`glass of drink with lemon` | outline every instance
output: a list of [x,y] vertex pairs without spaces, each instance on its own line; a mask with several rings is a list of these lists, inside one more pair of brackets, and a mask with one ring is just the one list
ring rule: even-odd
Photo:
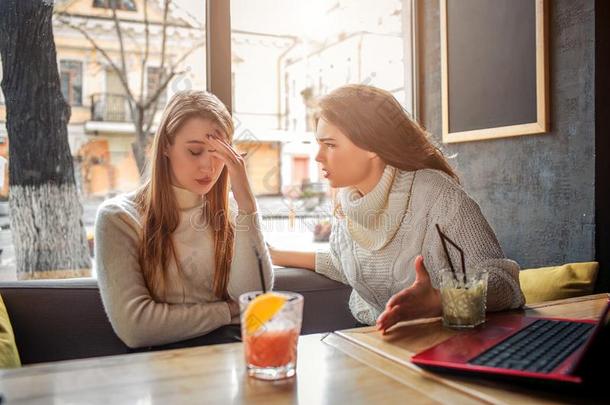
[[303,295],[291,292],[279,292],[275,291],[266,293],[258,292],[251,292],[242,294],[239,299],[241,315],[242,338],[244,345],[246,363],[248,375],[256,378],[268,380],[275,380],[292,377],[296,374],[297,350],[297,345],[302,323]]

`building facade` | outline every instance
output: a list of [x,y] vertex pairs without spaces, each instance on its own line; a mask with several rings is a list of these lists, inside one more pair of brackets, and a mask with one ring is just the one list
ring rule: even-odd
[[[240,151],[247,152],[247,168],[255,195],[278,195],[293,192],[304,184],[324,182],[314,157],[318,149],[313,132],[316,98],[345,83],[367,83],[390,90],[401,102],[405,97],[400,1],[387,0],[373,12],[363,3],[351,0],[343,0],[325,5],[324,17],[331,28],[320,39],[291,35],[233,29],[231,38],[233,115],[235,123],[235,143]],[[165,67],[174,64],[178,73],[163,91],[151,127],[153,131],[167,100],[179,90],[206,88],[206,64],[205,23],[174,3],[164,23],[162,2],[149,0],[145,9],[143,0],[117,0],[117,14],[123,39],[122,53],[109,0],[62,0],[55,4],[54,32],[62,91],[72,110],[68,131],[70,148],[75,162],[77,184],[85,198],[102,198],[134,189],[141,181],[132,150],[135,130],[126,92],[121,81],[104,54],[119,65],[124,54],[129,86],[132,92],[145,98],[158,88],[161,74],[161,40],[164,24],[167,35]],[[0,155],[9,159],[4,102],[0,91]],[[147,28],[150,32],[149,51],[144,64]],[[8,193],[7,178],[5,184],[0,195]],[[353,27],[344,25],[349,21],[357,21]],[[204,2],[190,2],[202,6]],[[361,30],[364,25],[372,30]]]

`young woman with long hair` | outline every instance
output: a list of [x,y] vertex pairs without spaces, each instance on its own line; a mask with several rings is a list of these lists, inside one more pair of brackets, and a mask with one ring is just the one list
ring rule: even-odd
[[[257,256],[262,259],[266,289],[271,289],[273,282],[272,266],[260,229],[255,200],[248,181],[244,159],[232,146],[233,124],[229,112],[219,99],[210,93],[201,91],[185,91],[174,96],[166,107],[152,144],[149,177],[138,190],[105,201],[98,210],[95,229],[95,260],[102,299],[113,328],[126,345],[132,348],[167,344],[207,334],[224,326],[239,323],[238,296],[244,292],[262,289],[258,268]],[[229,194],[229,180],[235,201],[232,205]],[[213,339],[207,343],[219,343]]]
[[[518,279],[519,265],[506,258],[492,229],[484,217],[478,205],[462,188],[457,175],[439,149],[435,147],[424,130],[406,114],[396,99],[386,91],[366,85],[346,85],[335,90],[320,99],[316,135],[320,150],[316,158],[331,186],[339,189],[328,251],[315,252],[287,252],[271,248],[272,259],[275,265],[307,268],[354,287],[348,304],[357,322],[376,326],[384,332],[398,321],[441,315],[441,303],[438,289],[440,272],[449,267],[436,225],[464,250],[467,270],[487,270],[489,274],[487,308],[492,311],[520,307],[524,302]],[[452,261],[459,264],[459,259],[452,254]]]

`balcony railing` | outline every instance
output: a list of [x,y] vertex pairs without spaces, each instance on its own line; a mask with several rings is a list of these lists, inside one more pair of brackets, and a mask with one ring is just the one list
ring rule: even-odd
[[127,97],[125,95],[106,93],[97,93],[91,95],[91,116],[93,121],[129,122],[133,121],[130,110]]

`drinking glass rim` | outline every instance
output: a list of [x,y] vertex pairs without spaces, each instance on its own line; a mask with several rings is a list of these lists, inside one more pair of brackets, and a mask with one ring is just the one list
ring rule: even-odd
[[[286,304],[290,304],[293,305],[297,303],[301,302],[305,299],[302,294],[296,292],[279,290],[266,291],[268,292],[277,293],[288,297]],[[255,293],[254,297],[264,294],[262,290],[258,291],[251,291],[243,293],[239,296],[239,303],[248,304],[251,300],[247,299]]]

